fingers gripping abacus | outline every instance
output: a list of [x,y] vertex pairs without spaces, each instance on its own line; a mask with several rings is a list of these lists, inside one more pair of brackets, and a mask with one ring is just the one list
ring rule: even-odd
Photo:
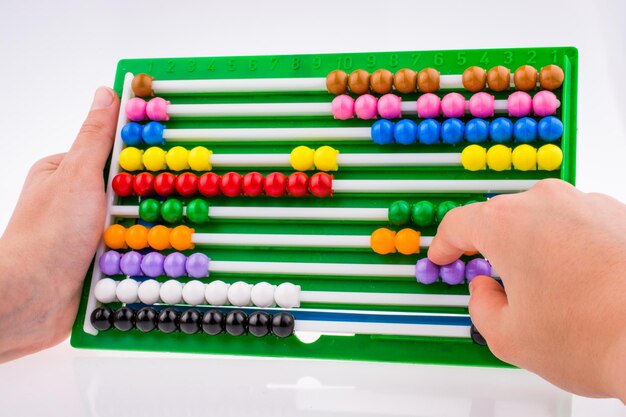
[[[75,345],[114,348],[132,343],[133,348],[178,351],[449,363],[496,364],[496,360],[477,344],[486,343],[469,318],[467,284],[478,276],[501,278],[481,254],[469,253],[447,265],[436,265],[425,256],[440,222],[457,207],[486,201],[491,195],[528,190],[544,177],[572,180],[572,53],[567,47],[553,50],[485,51],[493,65],[487,70],[482,52],[426,52],[424,65],[411,63],[411,53],[397,53],[401,63],[385,68],[386,54],[344,54],[331,65],[330,56],[299,57],[295,66],[287,68],[288,57],[254,57],[254,65],[242,65],[247,58],[199,58],[194,61],[200,72],[168,71],[180,61],[124,60],[115,86],[121,93],[121,110],[107,183],[107,215],[104,232],[73,336]],[[364,69],[341,70],[347,58]],[[311,340],[323,336],[304,350],[301,340]]]

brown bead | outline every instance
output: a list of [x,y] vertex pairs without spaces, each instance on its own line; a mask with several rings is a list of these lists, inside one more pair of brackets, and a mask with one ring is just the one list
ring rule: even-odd
[[487,76],[487,84],[490,90],[497,92],[509,90],[510,88],[510,70],[503,66],[495,66],[488,71]]
[[554,90],[559,88],[563,84],[564,78],[564,72],[560,67],[556,65],[551,64],[542,68],[539,75],[539,80],[541,88],[548,90]]
[[337,95],[343,94],[347,92],[348,76],[344,71],[338,69],[329,73],[326,78],[326,86],[329,93]]
[[468,68],[463,72],[462,77],[462,83],[465,89],[472,92],[477,92],[483,90],[485,87],[487,79],[487,74],[485,70],[477,66],[473,66]]
[[350,91],[355,94],[364,94],[369,92],[370,86],[370,74],[364,70],[360,69],[352,72],[348,79],[348,84]]
[[410,69],[406,68],[400,70],[396,72],[393,78],[393,83],[396,90],[400,93],[406,94],[415,92],[417,88],[417,73]]
[[517,90],[526,91],[535,90],[537,82],[538,75],[536,69],[529,65],[523,65],[516,70],[514,74],[514,80],[515,86]]
[[430,93],[438,91],[440,87],[440,72],[432,68],[423,68],[419,73],[417,82],[418,86],[418,90],[425,93]]
[[372,91],[379,94],[383,94],[390,93],[392,89],[393,83],[393,74],[391,71],[384,69],[379,69],[374,72],[371,76],[370,80],[370,84]]
[[144,73],[140,73],[135,76],[132,81],[131,87],[136,97],[150,97],[155,95],[152,88],[152,81],[155,79],[149,75]]

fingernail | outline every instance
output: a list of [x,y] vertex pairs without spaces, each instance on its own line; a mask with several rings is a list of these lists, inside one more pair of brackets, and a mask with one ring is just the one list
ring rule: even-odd
[[94,98],[91,107],[92,110],[106,108],[112,104],[113,100],[113,95],[112,91],[108,88],[104,87],[101,87],[96,90]]

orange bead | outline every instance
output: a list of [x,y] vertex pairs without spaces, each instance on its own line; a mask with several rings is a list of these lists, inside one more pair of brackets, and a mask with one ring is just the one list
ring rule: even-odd
[[123,249],[127,248],[125,237],[126,228],[119,224],[115,224],[108,227],[104,233],[103,238],[104,242],[106,246],[112,249]]
[[145,226],[136,224],[132,226],[126,230],[125,238],[127,246],[133,249],[138,250],[148,247],[148,230]]
[[473,256],[478,254],[480,252],[476,251],[468,251],[464,252],[464,255],[467,256]]
[[370,239],[370,245],[374,252],[383,255],[396,252],[395,243],[396,232],[385,228],[379,228],[372,233]]
[[182,225],[178,226],[171,230],[169,239],[172,247],[177,250],[181,251],[191,249],[195,246],[192,241],[192,235],[195,230],[186,226]]
[[149,246],[154,249],[161,251],[170,248],[170,228],[163,225],[158,225],[151,228],[148,232],[147,237]]
[[419,253],[420,249],[420,232],[414,230],[409,228],[405,228],[397,232],[395,239],[395,247],[400,254],[409,255]]

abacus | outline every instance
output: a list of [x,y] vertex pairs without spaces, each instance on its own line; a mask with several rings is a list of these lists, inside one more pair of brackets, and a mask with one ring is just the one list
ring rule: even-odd
[[450,210],[500,194],[525,191],[543,178],[575,179],[577,50],[567,47],[546,48],[163,59],[120,60],[114,85],[122,100],[117,133],[106,177],[107,213],[102,241],[88,274],[72,336],[72,345],[85,348],[169,351],[218,354],[503,366],[490,352],[468,316],[468,283],[479,274],[500,278],[487,259],[472,252],[448,265],[435,265],[425,255],[438,225]]

